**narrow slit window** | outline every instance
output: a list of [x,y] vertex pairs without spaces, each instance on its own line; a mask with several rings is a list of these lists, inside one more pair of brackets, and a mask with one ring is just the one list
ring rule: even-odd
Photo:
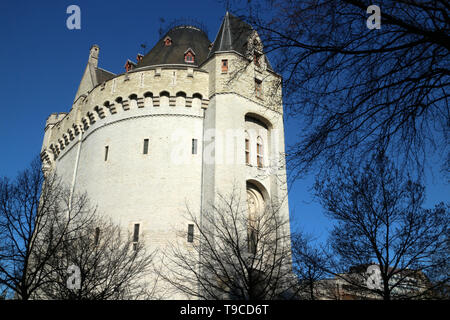
[[104,161],[107,161],[108,160],[109,146],[105,146]]
[[250,142],[248,137],[246,137],[245,140],[245,162],[248,166],[250,163]]
[[98,227],[95,228],[94,244],[97,245],[98,245],[99,241],[100,232],[100,228]]
[[144,139],[143,150],[143,154],[148,154],[149,139]]
[[133,241],[133,249],[136,250],[137,248],[137,244],[139,240],[139,232],[140,224],[136,223],[138,224],[134,224]]
[[258,136],[257,143],[257,166],[260,168],[264,167],[263,166],[263,148],[262,139],[259,137]]
[[197,139],[192,139],[192,154],[197,154]]
[[257,79],[255,79],[255,95],[260,98],[262,97],[262,81]]
[[194,234],[194,225],[192,224],[188,224],[188,232],[187,241],[189,242],[193,242]]

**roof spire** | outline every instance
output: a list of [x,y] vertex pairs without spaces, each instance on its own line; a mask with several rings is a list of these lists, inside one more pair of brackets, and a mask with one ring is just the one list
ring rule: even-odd
[[243,21],[233,15],[227,11],[223,19],[222,23],[211,50],[209,56],[213,55],[216,52],[230,51],[234,51],[243,54],[246,49],[244,47],[252,31],[252,27]]

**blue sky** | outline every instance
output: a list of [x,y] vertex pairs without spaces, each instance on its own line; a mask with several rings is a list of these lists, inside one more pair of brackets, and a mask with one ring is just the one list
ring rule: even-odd
[[[50,113],[69,111],[86,63],[91,45],[96,44],[100,46],[99,67],[117,73],[122,73],[126,59],[135,59],[137,53],[142,51],[139,44],[145,43],[151,48],[159,39],[160,18],[165,19],[166,24],[178,18],[192,18],[201,22],[207,26],[210,40],[214,40],[225,12],[225,5],[219,1],[203,0],[181,1],[177,0],[157,1],[99,1],[95,0],[83,1],[21,1],[1,0],[0,5],[0,36],[1,42],[0,57],[1,65],[0,90],[1,97],[0,108],[0,176],[13,176],[20,170],[27,166],[32,158],[39,153],[42,142],[45,121]],[[293,222],[304,230],[324,239],[330,226],[319,205],[312,201],[309,189],[312,183],[312,177],[294,183],[290,190],[290,206]],[[436,175],[429,175],[427,185],[427,206],[448,199],[449,189],[436,170]],[[66,28],[66,8],[73,3],[81,8],[81,30],[70,30]],[[299,129],[298,124],[289,120],[286,124],[286,144],[294,142]]]

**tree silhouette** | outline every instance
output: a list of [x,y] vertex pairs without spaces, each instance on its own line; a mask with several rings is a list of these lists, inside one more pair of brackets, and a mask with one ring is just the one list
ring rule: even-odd
[[[132,251],[130,238],[121,234],[119,226],[97,213],[95,208],[91,206],[87,194],[74,194],[54,172],[42,171],[42,163],[37,157],[27,169],[23,171],[13,180],[4,177],[0,179],[0,291],[3,297],[26,300],[31,299],[112,299],[142,297],[152,295],[151,286],[145,289],[144,281],[138,281],[149,269],[154,254],[145,251],[141,242]],[[81,290],[70,290],[66,284],[69,277],[68,267],[74,265],[81,270]],[[102,231],[101,236],[96,230]]]
[[369,15],[366,10],[373,2],[366,0],[252,0],[242,7],[241,3],[235,5],[234,10],[257,30],[264,44],[264,52],[269,55],[275,70],[283,75],[283,92],[284,104],[289,115],[299,117],[302,122],[298,141],[288,150],[290,164],[296,176],[303,174],[315,164],[332,166],[335,162],[346,157],[363,159],[381,143],[392,156],[392,160],[409,168],[409,172],[421,174],[431,154],[434,159],[439,157],[446,169],[448,154],[446,147],[448,143],[449,104],[449,67],[450,20],[448,14],[450,7],[447,1],[435,0],[415,0],[385,1],[381,3],[381,28],[371,30],[365,25]]
[[[440,270],[448,270],[449,253],[448,249],[449,217],[448,205],[441,203],[430,209],[423,208],[425,189],[421,184],[400,173],[383,153],[379,153],[362,168],[350,164],[339,165],[336,173],[325,178],[318,178],[315,185],[316,195],[328,215],[335,223],[329,241],[335,260],[330,253],[325,269],[345,282],[355,290],[359,290],[366,295],[378,296],[384,299],[406,299],[431,297],[435,288],[445,286],[449,280],[448,273],[441,273],[439,278],[433,277],[438,281],[431,284],[427,277]],[[369,264],[376,264],[380,270],[380,285],[371,289],[367,281],[371,275],[366,273]],[[410,282],[416,283],[410,287]]]
[[189,219],[193,221],[195,232],[192,243],[186,243],[186,233],[180,233],[179,241],[171,245],[164,255],[164,262],[167,267],[159,272],[161,277],[168,282],[175,288],[190,297],[196,297],[202,299],[242,299],[247,300],[292,298],[295,292],[294,286],[296,282],[292,274],[289,226],[288,221],[279,212],[279,206],[272,203],[267,203],[266,207],[256,215],[249,215],[246,202],[241,200],[238,192],[234,191],[231,195],[218,195],[218,203],[203,211],[200,218],[197,214],[188,210]]

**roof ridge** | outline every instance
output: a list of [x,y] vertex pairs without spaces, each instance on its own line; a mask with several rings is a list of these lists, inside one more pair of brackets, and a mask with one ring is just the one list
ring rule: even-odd
[[97,69],[108,73],[112,75],[116,75],[116,74],[112,72],[102,68],[98,67],[97,68]]
[[231,28],[230,23],[228,10],[226,15],[227,19],[227,26],[228,24],[227,30],[230,41],[230,48],[233,49],[233,40],[231,32]]

